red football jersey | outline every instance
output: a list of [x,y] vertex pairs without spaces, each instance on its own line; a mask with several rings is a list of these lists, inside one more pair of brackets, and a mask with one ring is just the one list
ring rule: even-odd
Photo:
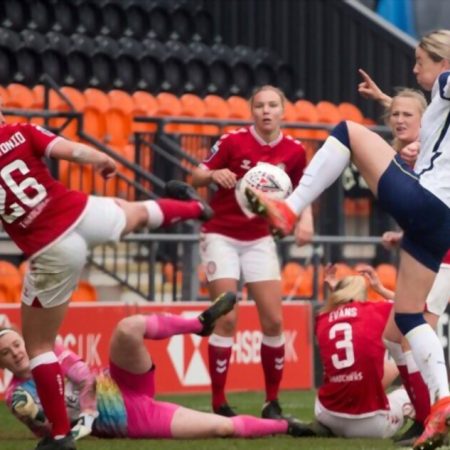
[[43,160],[44,156],[48,155],[54,142],[58,139],[56,135],[42,128],[26,123],[4,125],[0,127],[0,216],[5,230],[11,238],[24,253],[29,256],[41,250],[51,243],[74,225],[86,206],[87,200],[87,195],[80,192],[70,190],[52,177],[47,166]]
[[316,333],[324,375],[323,383],[318,392],[318,397],[323,406],[330,411],[344,415],[370,415],[378,411],[389,409],[388,400],[382,385],[382,380],[384,369],[385,348],[381,338],[393,303],[388,301],[381,302],[352,302],[338,308],[331,312],[321,314],[317,317],[316,326]]
[[443,264],[450,264],[450,249],[445,255],[442,261]]
[[[245,173],[259,162],[266,162],[283,168],[290,178],[294,187],[298,184],[306,164],[306,153],[302,143],[282,134],[272,143],[268,144],[258,135],[253,127],[245,127],[224,135],[215,143],[208,158],[203,161],[202,166],[211,170],[227,168],[236,174],[238,180],[243,177]],[[222,234],[240,240],[253,240],[269,235],[269,228],[267,222],[259,217],[249,218],[244,214],[235,197],[234,189],[225,189],[220,187],[210,203],[215,213],[214,217],[203,225],[202,231]]]

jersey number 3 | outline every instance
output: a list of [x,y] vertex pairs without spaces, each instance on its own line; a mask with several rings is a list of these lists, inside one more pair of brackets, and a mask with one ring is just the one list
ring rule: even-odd
[[329,332],[329,336],[330,340],[335,340],[335,346],[336,350],[344,350],[344,355],[340,352],[341,356],[337,353],[332,353],[331,359],[333,366],[337,369],[341,369],[349,367],[353,365],[355,361],[353,342],[352,329],[351,324],[344,322],[338,323],[332,326]]
[[[24,161],[20,160],[16,160],[7,165],[0,170],[0,178],[4,183],[6,187],[14,196],[18,200],[27,207],[32,208],[41,202],[47,195],[45,187],[32,177],[27,177],[18,184],[13,178],[12,173],[17,171],[26,176],[30,170]],[[7,193],[4,186],[0,185],[0,215],[5,222],[10,223],[23,216],[26,212],[24,208],[17,202],[11,202],[8,206],[6,203],[6,197]],[[12,211],[8,214],[5,213],[6,208]],[[35,193],[30,197],[31,192]]]

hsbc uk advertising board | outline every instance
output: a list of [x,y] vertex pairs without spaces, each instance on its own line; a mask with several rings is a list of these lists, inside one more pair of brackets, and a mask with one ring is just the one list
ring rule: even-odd
[[[134,305],[102,302],[98,304],[86,303],[78,303],[71,305],[62,327],[59,337],[64,345],[82,357],[93,369],[97,370],[108,365],[108,356],[109,342],[113,329],[120,319],[133,314],[169,313],[192,317],[196,316],[209,304],[205,302],[183,302],[172,305]],[[157,341],[145,340],[146,344],[157,368],[156,377],[157,392],[161,394],[197,392],[209,392],[210,382],[208,366],[207,338],[189,334],[190,335],[177,335],[165,340]],[[284,359],[276,362],[285,367],[281,389],[309,389],[313,387],[313,359],[311,305],[307,302],[291,302],[283,305],[286,350]],[[228,390],[264,390],[264,382],[260,356],[261,334],[256,308],[252,302],[242,302],[239,307],[239,319],[237,332],[234,339],[233,350],[227,384]],[[19,305],[0,305],[0,326],[17,325],[20,329],[20,316]],[[7,371],[0,370],[0,399],[12,377]]]

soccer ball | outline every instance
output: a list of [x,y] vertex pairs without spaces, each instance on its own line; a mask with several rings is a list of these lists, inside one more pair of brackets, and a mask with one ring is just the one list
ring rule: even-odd
[[292,191],[292,184],[291,180],[284,170],[274,165],[267,163],[259,163],[254,167],[246,172],[244,176],[240,179],[236,185],[235,192],[236,199],[244,214],[249,217],[255,217],[255,214],[251,212],[245,194],[245,188],[250,187],[260,190],[265,193],[268,197],[276,199],[285,199]]

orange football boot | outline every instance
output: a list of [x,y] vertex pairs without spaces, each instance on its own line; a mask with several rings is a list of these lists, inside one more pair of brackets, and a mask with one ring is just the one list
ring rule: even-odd
[[260,216],[265,217],[271,227],[278,235],[285,236],[289,234],[293,231],[295,224],[297,220],[297,216],[287,204],[285,201],[281,200],[271,199],[262,192],[247,186],[245,190],[245,194],[249,204],[251,211]]
[[413,446],[413,450],[433,450],[443,445],[444,440],[448,434],[450,421],[450,397],[444,397],[435,403],[432,407],[429,415],[425,422],[425,430],[415,442]]

